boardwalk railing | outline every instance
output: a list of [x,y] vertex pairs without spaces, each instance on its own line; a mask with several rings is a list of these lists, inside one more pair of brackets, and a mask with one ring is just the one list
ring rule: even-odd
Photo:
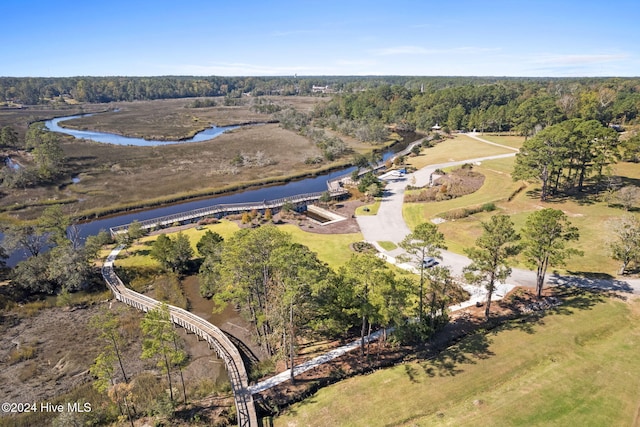
[[[145,220],[139,221],[140,226],[144,229],[147,230],[169,226],[175,223],[181,223],[190,222],[207,217],[216,216],[222,216],[255,210],[259,211],[269,209],[277,209],[288,203],[297,204],[320,200],[324,192],[315,192],[302,194],[271,200],[267,200],[260,202],[251,202],[231,204],[220,204],[173,214]],[[131,224],[116,226],[110,228],[111,235],[115,237],[118,234],[126,232]],[[329,192],[330,197],[336,197],[346,194],[346,190],[340,188]]]
[[[183,223],[200,219],[211,216],[222,216],[255,210],[259,211],[262,210],[279,208],[288,203],[296,204],[319,200],[324,192],[315,192],[296,195],[268,201],[230,204],[220,204],[141,221],[138,222],[144,230],[149,230],[169,226],[175,223]],[[350,180],[352,174],[346,174],[327,181],[328,192],[331,197],[338,197],[348,193],[343,187],[344,183]],[[130,224],[115,226],[110,228],[110,233],[114,238],[117,234],[126,233],[130,225]],[[415,145],[421,144],[421,139],[410,144],[403,150],[397,153],[390,159],[391,161],[400,156],[408,154]],[[385,162],[380,162],[371,169],[376,170],[385,167]],[[370,170],[366,169],[360,172],[361,176]]]
[[[244,427],[258,426],[258,421],[252,394],[248,389],[248,377],[244,363],[238,350],[227,336],[217,327],[192,313],[177,307],[169,306],[171,321],[175,324],[182,327],[204,339],[225,363],[234,395],[235,403],[237,411],[238,425]],[[118,254],[124,248],[120,245],[110,253],[102,267],[102,274],[105,281],[117,300],[145,312],[153,309],[159,305],[158,301],[127,288],[115,272],[113,264]]]
[[[381,161],[371,168],[365,168],[360,171],[358,175],[361,176],[371,171],[376,171],[385,167],[387,161],[393,162],[397,157],[404,156],[410,153],[414,146],[422,144],[423,140],[419,140],[411,143],[404,149],[401,151],[396,153],[390,158],[384,161]],[[342,188],[342,183],[350,182],[352,174],[350,173],[348,174],[344,174],[327,181],[327,187],[331,190],[336,190]]]

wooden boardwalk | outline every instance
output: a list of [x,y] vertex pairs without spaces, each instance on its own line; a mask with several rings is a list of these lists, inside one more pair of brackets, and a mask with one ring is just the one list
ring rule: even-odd
[[[214,325],[195,315],[183,309],[169,305],[170,316],[173,323],[184,328],[188,331],[197,335],[208,343],[210,347],[214,349],[220,358],[224,361],[232,387],[237,411],[238,425],[244,427],[258,426],[258,419],[252,394],[249,390],[248,375],[242,358],[237,348],[223,332]],[[102,267],[102,274],[105,281],[117,300],[140,310],[146,312],[158,306],[159,302],[145,295],[140,294],[126,287],[119,277],[115,273],[113,264],[118,254],[124,248],[120,245],[110,253]]]
[[[260,202],[253,202],[230,204],[220,204],[202,208],[181,212],[165,216],[139,221],[139,223],[143,229],[148,230],[170,226],[177,223],[182,224],[196,221],[208,217],[221,217],[225,215],[236,214],[253,210],[260,211],[264,211],[267,209],[276,210],[288,203],[295,205],[305,204],[309,202],[319,200],[325,192],[313,192],[272,200],[267,200]],[[131,224],[127,224],[118,226],[111,227],[110,232],[112,236],[126,232]],[[338,197],[347,193],[342,187],[328,191],[331,197]]]
[[[393,162],[397,157],[408,155],[415,145],[421,145],[424,139],[415,141],[410,144],[403,150],[395,154],[387,160],[380,162],[369,168],[364,168],[358,172],[358,176],[360,177],[371,171],[376,172],[386,167],[386,163],[389,161]],[[331,191],[345,191],[343,186],[353,184],[352,175],[351,173],[338,176],[326,182],[330,192]]]

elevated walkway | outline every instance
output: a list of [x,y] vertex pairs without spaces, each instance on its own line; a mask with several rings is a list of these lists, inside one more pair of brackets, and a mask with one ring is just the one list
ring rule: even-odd
[[[238,426],[245,427],[251,427],[258,426],[258,419],[252,394],[249,390],[248,375],[240,353],[236,347],[226,335],[217,327],[194,314],[180,308],[169,305],[170,318],[173,323],[197,335],[209,344],[210,348],[214,349],[220,358],[224,361],[232,388],[237,412]],[[124,246],[119,246],[110,253],[102,267],[102,274],[105,281],[117,300],[144,312],[151,310],[160,305],[158,301],[127,288],[115,272],[113,263]]]

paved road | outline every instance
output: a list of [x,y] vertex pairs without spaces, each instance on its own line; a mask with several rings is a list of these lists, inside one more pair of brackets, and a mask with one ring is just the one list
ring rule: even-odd
[[[377,215],[356,217],[365,240],[375,245],[380,252],[382,258],[405,269],[416,270],[411,265],[396,262],[396,257],[406,253],[401,249],[387,251],[378,245],[377,241],[391,241],[398,244],[410,232],[402,215],[402,208],[404,191],[411,178],[411,174],[407,177],[390,177]],[[568,276],[550,276],[547,283],[594,287],[640,293],[640,280],[625,281],[611,280],[592,280]],[[535,272],[515,268],[506,284],[499,284],[494,295],[494,300],[502,299],[515,285],[535,286]],[[418,187],[428,184],[430,174],[438,168],[444,168],[473,162],[477,162],[514,156],[515,152],[499,155],[431,165],[413,173]],[[361,344],[359,339],[294,367],[295,376],[355,349]],[[443,265],[450,266],[454,275],[461,275],[464,267],[471,262],[465,256],[443,250]],[[249,387],[249,392],[253,394],[268,389],[286,381],[290,378],[290,369]],[[461,304],[450,307],[451,311],[459,310],[486,299],[486,291],[478,287],[464,286],[472,294],[470,299]],[[486,143],[499,146],[512,151],[517,151],[516,149],[484,140],[473,134],[466,135]],[[379,330],[367,337],[367,341],[373,341],[379,338],[383,331]]]
[[[466,135],[487,144],[505,148],[514,152],[498,155],[430,165],[404,177],[393,177],[389,178],[378,213],[372,216],[360,216],[356,218],[365,240],[375,245],[381,253],[394,258],[405,252],[399,248],[388,252],[378,245],[378,241],[390,241],[398,244],[410,231],[404,220],[402,213],[403,198],[405,189],[414,176],[416,186],[423,186],[428,184],[430,175],[437,169],[460,165],[467,163],[472,163],[515,156],[517,149],[488,141],[481,138],[476,133],[470,133]],[[570,276],[559,276],[547,274],[547,283],[559,285],[563,284],[575,286],[596,287],[603,289],[624,291],[640,294],[640,279],[626,280],[588,279]],[[442,264],[450,267],[454,275],[462,276],[462,269],[470,263],[469,259],[462,255],[447,251],[442,251],[443,259]],[[536,273],[531,271],[514,268],[512,274],[507,281],[509,284],[535,287]]]

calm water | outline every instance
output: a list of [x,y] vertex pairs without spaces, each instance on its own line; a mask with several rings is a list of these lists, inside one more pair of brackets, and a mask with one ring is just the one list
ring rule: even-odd
[[103,132],[84,130],[78,130],[61,127],[58,123],[78,118],[91,116],[94,114],[86,114],[82,115],[78,115],[61,117],[46,121],[44,126],[50,131],[62,133],[74,136],[74,138],[91,140],[97,142],[120,145],[149,146],[166,145],[182,143],[201,142],[212,139],[227,131],[238,128],[238,126],[231,126],[221,127],[213,126],[198,133],[193,137],[189,139],[173,141],[148,140],[141,138],[136,138]]
[[[219,204],[250,202],[276,199],[305,193],[326,191],[327,187],[327,181],[345,174],[351,173],[356,167],[351,167],[328,173],[282,184],[257,188],[219,196],[192,201],[100,219],[80,224],[80,236],[84,238],[96,234],[102,230],[107,231],[111,227],[130,223],[135,220],[139,221]],[[418,139],[419,135],[411,134],[401,143],[395,145],[383,153],[383,160],[390,158],[397,152],[405,148],[409,143]],[[81,116],[69,116],[47,121],[54,128],[59,128],[65,133],[85,133],[85,131],[74,131],[58,127],[58,122]],[[121,141],[130,140],[130,138],[101,132],[88,132],[95,135],[99,138],[115,138]],[[21,250],[12,254],[8,261],[8,265],[13,266],[26,256]],[[133,145],[128,141],[126,145]],[[208,139],[212,138],[210,133]],[[161,141],[165,145],[167,142]]]

